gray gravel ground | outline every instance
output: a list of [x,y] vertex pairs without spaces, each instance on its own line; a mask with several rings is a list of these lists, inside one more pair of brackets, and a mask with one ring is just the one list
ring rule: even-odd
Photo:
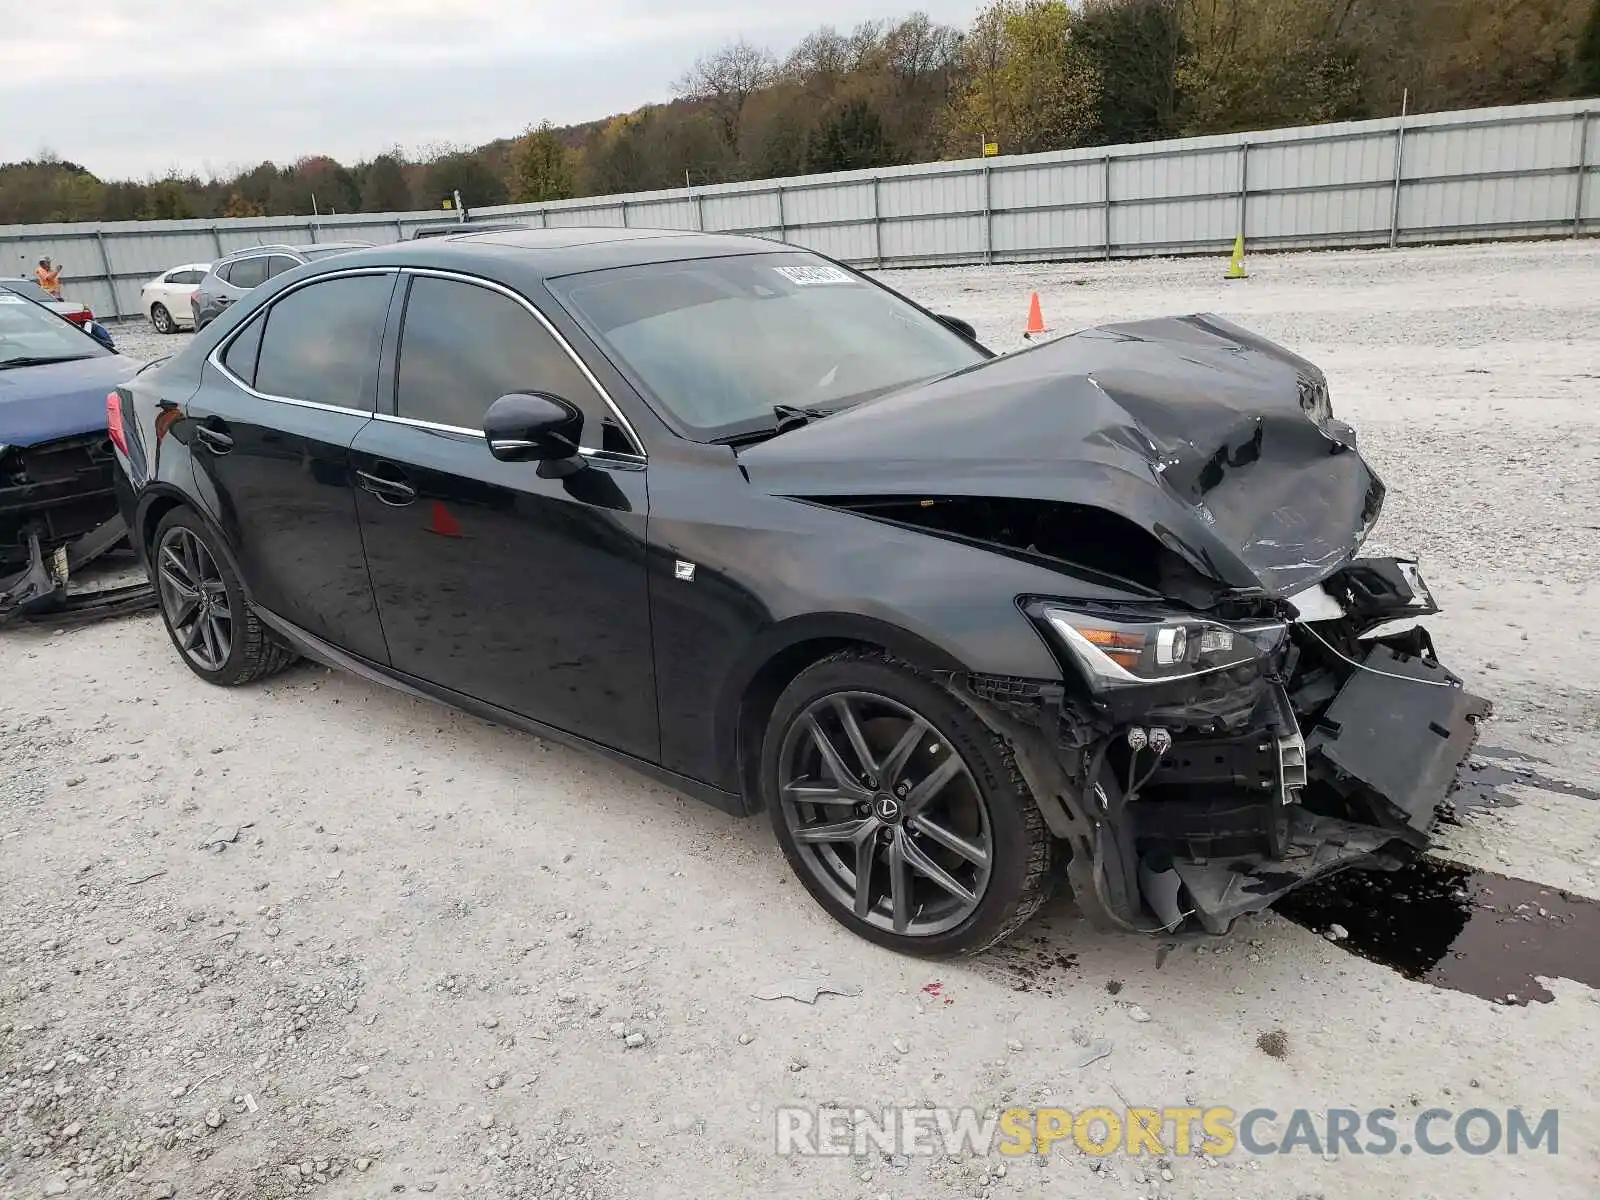
[[[973,963],[931,964],[891,956],[839,930],[803,895],[761,821],[737,822],[593,758],[309,666],[240,692],[207,688],[182,668],[155,617],[68,630],[20,629],[0,642],[0,1197],[367,1197],[401,1191],[480,1197],[1001,1198],[1592,1197],[1600,1160],[1596,992],[1554,979],[1555,1002],[1512,1008],[1410,982],[1273,916],[1208,945],[1096,935],[1060,900],[1010,949]],[[1600,787],[1595,485],[1600,462],[1593,398],[1600,369],[1600,248],[1593,243],[1257,257],[1250,281],[1223,285],[1216,260],[896,272],[891,282],[937,308],[967,316],[997,349],[1017,346],[1032,289],[1054,328],[1177,311],[1217,310],[1318,359],[1392,490],[1380,540],[1418,553],[1447,611],[1435,624],[1443,655],[1498,703],[1486,741],[1537,756],[1549,776]],[[1305,1107],[1562,1109],[1559,1155],[1404,1157],[1087,1158],[1069,1149],[1040,1160],[783,1159],[771,1151],[775,1104],[862,1104]],[[1452,831],[1450,856],[1600,898],[1600,804],[1525,787],[1520,804]],[[776,979],[809,973],[862,989],[809,1005],[750,996]],[[182,344],[129,328],[118,339],[137,356]],[[1111,1042],[1109,1056],[1081,1066],[1093,1038]]]

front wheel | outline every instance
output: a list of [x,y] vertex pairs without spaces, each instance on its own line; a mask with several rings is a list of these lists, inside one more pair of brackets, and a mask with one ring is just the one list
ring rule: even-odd
[[1010,749],[955,697],[913,667],[874,651],[846,649],[804,670],[780,696],[764,739],[761,776],[764,798],[784,854],[808,891],[836,920],[862,937],[898,951],[920,955],[973,954],[1001,942],[1023,925],[1045,899],[1052,843],[1037,807],[1015,768]]
[[280,671],[296,661],[297,655],[272,634],[246,602],[240,582],[217,545],[215,535],[191,510],[177,507],[165,515],[157,526],[151,556],[161,614],[170,638],[185,664],[200,678],[220,686],[238,686]]
[[175,331],[176,325],[168,309],[162,303],[155,303],[150,312],[151,321],[156,331],[161,334],[169,334]]

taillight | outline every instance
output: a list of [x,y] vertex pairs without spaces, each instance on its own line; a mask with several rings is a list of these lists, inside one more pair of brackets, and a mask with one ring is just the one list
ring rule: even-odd
[[119,392],[111,391],[106,398],[107,426],[109,438],[115,447],[124,455],[128,455],[129,449],[124,424]]
[[86,324],[94,319],[92,311],[86,308],[84,311],[75,313],[66,314],[68,320],[81,324]]

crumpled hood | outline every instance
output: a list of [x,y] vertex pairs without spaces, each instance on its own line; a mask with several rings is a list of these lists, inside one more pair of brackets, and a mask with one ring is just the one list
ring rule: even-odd
[[1327,387],[1319,369],[1287,350],[1210,314],[1093,328],[871,401],[769,440],[739,453],[752,484],[774,494],[802,497],[981,496],[1057,501],[1107,509],[1133,521],[1226,587],[1288,597],[1331,573],[1355,554],[1380,512],[1385,488],[1356,450],[1354,432],[1338,421],[1316,424],[1302,407],[1302,394]]
[[111,389],[137,372],[142,363],[122,355],[110,355],[59,363],[0,370],[0,446],[27,447],[62,438],[85,434],[106,429],[106,396]]

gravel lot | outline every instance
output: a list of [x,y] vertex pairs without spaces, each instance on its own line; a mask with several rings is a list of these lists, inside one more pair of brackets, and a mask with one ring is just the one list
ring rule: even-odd
[[[1082,1196],[1286,1200],[1314,1197],[1591,1197],[1599,1170],[1600,993],[1556,978],[1553,1003],[1509,1006],[1411,981],[1274,915],[1213,943],[1094,935],[1058,900],[1015,948],[974,963],[935,965],[890,956],[834,926],[791,878],[763,820],[738,822],[594,759],[307,665],[251,690],[208,689],[183,668],[153,616],[64,631],[21,628],[0,639],[0,1195],[263,1198],[433,1192],[440,1196],[913,1198]],[[892,283],[933,307],[967,317],[996,349],[1016,347],[1033,289],[1053,329],[1180,311],[1213,310],[1287,343],[1327,368],[1337,411],[1357,425],[1392,494],[1378,537],[1387,548],[1417,552],[1447,612],[1433,622],[1443,657],[1498,706],[1484,743],[1535,758],[1548,778],[1600,788],[1600,595],[1599,480],[1600,245],[1589,243],[1253,257],[1250,281],[1224,284],[1219,260],[890,272]],[[1403,1122],[1427,1108],[1561,1109],[1560,1154],[1362,1157],[1090,1158],[1062,1146],[1046,1160],[784,1159],[771,1150],[775,1105],[971,1104],[1397,1108]],[[1600,900],[1600,801],[1522,785],[1510,806],[1451,829],[1447,857]],[[859,986],[860,995],[762,1002],[750,993],[795,974]],[[185,340],[125,327],[118,341],[136,357],[168,352]],[[1110,1056],[1080,1067],[1089,1040],[1108,1039]]]

